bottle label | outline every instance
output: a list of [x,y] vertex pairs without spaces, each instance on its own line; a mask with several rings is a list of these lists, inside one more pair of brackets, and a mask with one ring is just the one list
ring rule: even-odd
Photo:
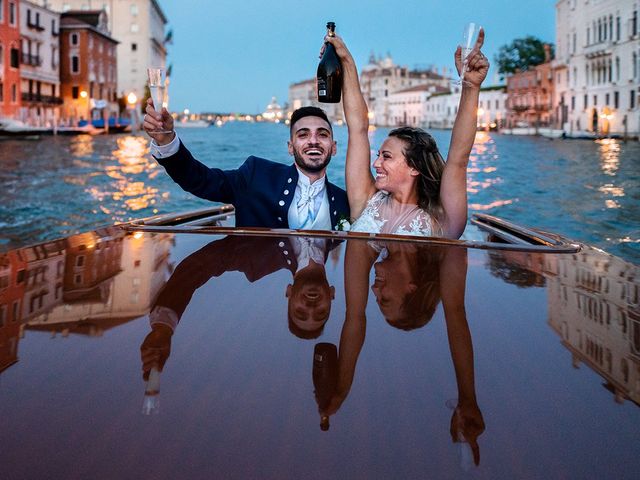
[[322,96],[326,96],[327,94],[326,90],[319,90],[318,94]]

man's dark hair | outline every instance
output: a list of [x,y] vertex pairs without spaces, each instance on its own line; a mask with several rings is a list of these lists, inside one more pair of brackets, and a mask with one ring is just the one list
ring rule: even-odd
[[298,109],[294,111],[291,117],[290,122],[290,133],[292,133],[294,124],[302,118],[311,116],[318,117],[322,119],[327,122],[332,133],[332,128],[331,123],[328,118],[325,112],[320,108],[312,106],[306,106]]

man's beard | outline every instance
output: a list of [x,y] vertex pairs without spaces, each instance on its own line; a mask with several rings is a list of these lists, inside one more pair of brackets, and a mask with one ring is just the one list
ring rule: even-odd
[[302,170],[311,173],[316,173],[320,172],[326,168],[329,163],[331,159],[331,154],[329,153],[323,158],[319,157],[317,161],[311,161],[304,158],[297,149],[293,149],[295,164]]

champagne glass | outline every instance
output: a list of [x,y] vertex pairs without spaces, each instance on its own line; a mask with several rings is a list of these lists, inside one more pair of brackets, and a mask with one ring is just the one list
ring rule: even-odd
[[[161,113],[165,99],[166,83],[167,78],[166,75],[166,69],[162,67],[150,67],[146,70],[148,71],[149,87],[155,110]],[[165,130],[156,130],[152,133],[171,133],[171,131]]]
[[463,32],[463,37],[461,45],[461,58],[462,64],[459,81],[456,83],[461,86],[464,82],[464,76],[466,69],[466,65],[465,60],[471,52],[477,41],[478,34],[481,28],[479,24],[472,22],[465,24]]

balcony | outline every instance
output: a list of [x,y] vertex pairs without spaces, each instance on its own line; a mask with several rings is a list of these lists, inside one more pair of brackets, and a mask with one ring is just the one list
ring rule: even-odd
[[32,93],[22,93],[21,96],[23,102],[27,102],[38,103],[48,105],[59,105],[63,104],[63,99],[58,97],[44,95],[40,95]]
[[33,66],[37,66],[35,67],[41,66],[42,62],[42,58],[39,56],[35,55],[31,55],[27,53],[22,53],[21,56],[21,64],[26,65]]
[[583,51],[586,58],[591,59],[611,55],[612,53],[613,42],[610,40],[605,41],[594,44],[585,46]]
[[38,23],[33,23],[29,21],[27,23],[27,27],[38,31],[43,31],[46,29]]

